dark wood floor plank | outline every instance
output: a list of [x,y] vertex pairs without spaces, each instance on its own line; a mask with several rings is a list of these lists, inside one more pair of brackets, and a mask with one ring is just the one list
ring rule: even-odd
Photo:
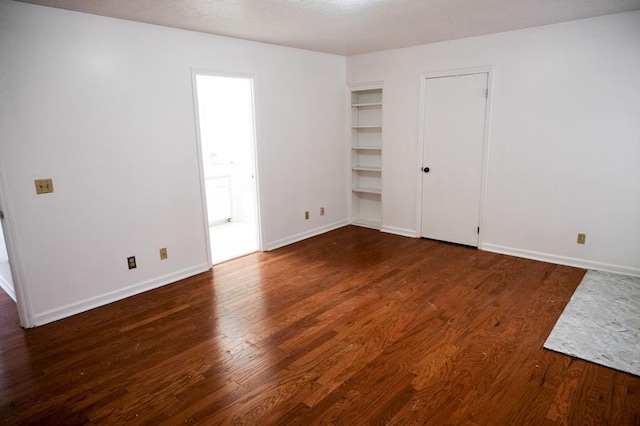
[[593,424],[640,425],[640,378],[542,349],[544,342],[584,274],[585,270],[495,254],[435,241],[407,238],[350,226],[270,252],[258,253],[220,264],[206,273],[35,329],[23,330],[18,327],[15,305],[6,295],[0,294],[0,424],[284,424],[289,425],[434,424],[486,425],[491,424]]

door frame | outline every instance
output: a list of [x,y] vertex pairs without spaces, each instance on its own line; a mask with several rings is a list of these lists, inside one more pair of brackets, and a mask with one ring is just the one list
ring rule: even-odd
[[17,309],[20,325],[24,328],[33,328],[34,324],[28,287],[24,278],[24,274],[21,259],[18,241],[15,235],[15,225],[13,221],[12,208],[9,201],[8,193],[8,189],[2,166],[0,164],[0,209],[4,214],[4,219],[2,219],[2,228],[9,260]]
[[424,155],[425,120],[426,92],[426,79],[452,77],[477,74],[487,74],[487,96],[485,114],[485,122],[483,140],[481,185],[479,217],[479,222],[480,231],[478,237],[478,249],[483,249],[483,240],[486,218],[486,202],[488,194],[488,186],[490,150],[490,132],[493,94],[494,66],[479,67],[425,72],[420,74],[420,95],[418,141],[418,164],[416,168],[417,179],[416,228],[416,238],[421,238],[422,232],[422,193],[423,173],[421,169]]
[[256,200],[255,206],[257,234],[257,247],[259,251],[264,251],[263,246],[263,230],[261,217],[262,205],[262,200],[260,193],[258,159],[259,155],[258,148],[258,120],[256,112],[255,92],[256,88],[255,76],[250,74],[215,71],[207,69],[193,68],[192,66],[191,70],[195,125],[196,127],[196,145],[197,155],[203,218],[203,225],[205,233],[207,261],[212,266],[212,259],[210,235],[208,219],[208,213],[204,173],[204,164],[202,156],[202,147],[198,101],[197,84],[197,75],[203,75],[216,77],[237,78],[249,79],[251,86],[251,105],[253,117],[253,142],[251,146],[251,151],[253,155],[253,160],[254,188]]

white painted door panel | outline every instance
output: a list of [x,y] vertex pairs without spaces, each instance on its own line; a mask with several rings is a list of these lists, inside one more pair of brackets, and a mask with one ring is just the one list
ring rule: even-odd
[[486,103],[487,97],[488,77],[487,73],[426,79],[424,88],[424,135],[423,166],[429,169],[428,173],[422,173],[422,213],[421,236],[428,238],[473,246],[478,246],[478,231],[480,211],[482,169]]

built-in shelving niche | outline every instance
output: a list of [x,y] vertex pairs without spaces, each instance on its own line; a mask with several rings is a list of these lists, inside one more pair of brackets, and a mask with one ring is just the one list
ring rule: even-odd
[[368,87],[366,88],[351,89],[351,137],[352,215],[351,220],[353,224],[379,229],[382,223],[382,139],[382,87]]

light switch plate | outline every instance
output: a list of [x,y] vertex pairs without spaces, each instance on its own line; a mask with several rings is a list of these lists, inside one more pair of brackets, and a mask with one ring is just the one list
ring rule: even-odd
[[52,179],[48,178],[50,179],[39,179],[35,180],[36,193],[39,194],[52,193],[54,189],[53,190],[53,186]]

